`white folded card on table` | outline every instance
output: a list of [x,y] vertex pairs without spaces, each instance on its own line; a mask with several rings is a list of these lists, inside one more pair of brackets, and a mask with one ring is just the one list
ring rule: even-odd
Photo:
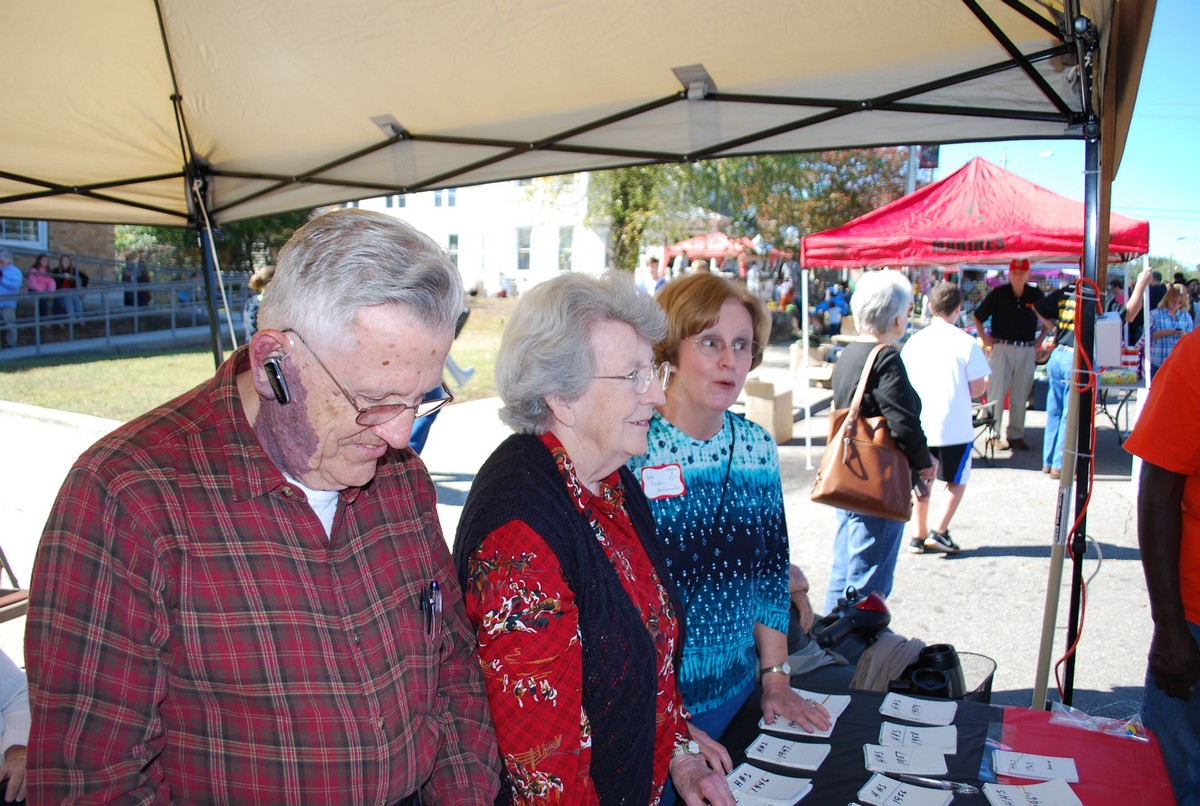
[[888,747],[868,744],[864,746],[865,767],[870,771],[881,773],[905,773],[919,775],[944,775],[948,771],[944,755],[940,750],[932,748],[920,748]]
[[1075,794],[1067,782],[1062,779],[1053,779],[1043,783],[1021,786],[1015,785],[983,784],[983,792],[992,806],[1082,806],[1082,802]]
[[896,718],[923,724],[944,726],[952,723],[957,712],[957,702],[950,700],[926,700],[890,692],[885,698],[878,711],[885,717]]
[[811,788],[811,779],[794,778],[769,772],[744,762],[727,775],[727,781],[736,799],[740,795],[744,797],[738,803],[763,804],[767,806],[790,806],[806,795]]
[[950,791],[921,787],[907,783],[900,782],[879,774],[874,774],[857,794],[862,803],[872,806],[948,806],[952,801],[953,795]]
[[822,694],[794,687],[793,691],[803,698],[811,700],[824,707],[829,714],[831,718],[835,719],[841,715],[849,705],[851,701],[851,695]]
[[996,774],[1040,780],[1062,779],[1075,784],[1079,779],[1074,760],[1070,758],[1056,757],[1002,750],[993,750],[993,767]]
[[957,729],[954,725],[934,727],[915,727],[884,721],[881,726],[879,744],[884,746],[914,748],[933,748],[949,754],[957,754]]
[[813,701],[823,706],[829,714],[831,721],[829,728],[809,731],[792,720],[777,716],[774,723],[768,724],[763,716],[758,723],[759,729],[794,735],[803,738],[830,738],[838,718],[850,704],[851,699],[850,695],[833,695],[821,694],[793,687],[793,691],[802,697]]
[[808,744],[790,741],[761,733],[745,750],[748,758],[805,770],[816,770],[828,755],[831,749],[830,744]]

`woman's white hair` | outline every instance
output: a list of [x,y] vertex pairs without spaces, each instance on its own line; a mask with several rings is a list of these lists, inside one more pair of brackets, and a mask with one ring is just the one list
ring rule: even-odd
[[856,283],[850,304],[856,328],[861,332],[876,336],[886,335],[891,329],[896,318],[906,316],[908,308],[913,302],[913,285],[901,272],[893,270],[866,271]]
[[545,433],[550,423],[551,413],[545,399],[554,395],[575,401],[584,394],[595,373],[590,337],[593,327],[605,321],[618,321],[630,325],[639,336],[654,344],[666,334],[666,316],[651,296],[637,293],[632,277],[609,271],[599,278],[569,273],[542,283],[522,295],[505,329],[495,364],[495,384],[503,405],[499,418],[518,433]]
[[350,208],[319,215],[298,229],[279,253],[274,278],[264,294],[258,317],[259,328],[295,328],[311,340],[346,349],[358,309],[387,304],[402,305],[416,320],[435,331],[452,330],[463,306],[463,287],[458,269],[437,243],[402,220],[382,213]]

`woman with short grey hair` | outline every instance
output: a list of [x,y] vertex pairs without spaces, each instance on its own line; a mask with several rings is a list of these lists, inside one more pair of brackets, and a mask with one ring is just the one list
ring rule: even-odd
[[705,762],[714,745],[701,731],[693,738],[677,679],[681,638],[681,606],[665,564],[646,497],[624,462],[646,450],[650,419],[664,399],[668,365],[654,363],[653,343],[665,335],[665,316],[651,297],[637,294],[630,277],[562,275],[523,294],[504,332],[496,365],[496,385],[504,406],[501,416],[515,431],[479,469],[459,522],[453,553],[476,638],[497,738],[516,803],[542,802],[551,788],[562,802],[657,803],[669,776],[679,792],[694,801],[726,806],[734,803],[723,774]]
[[517,433],[542,434],[549,428],[552,414],[546,400],[550,396],[561,396],[571,400],[579,398],[591,382],[596,361],[587,335],[597,323],[608,321],[626,323],[641,338],[655,344],[666,331],[666,316],[650,296],[637,293],[629,279],[610,271],[598,279],[582,275],[568,275],[536,286],[522,297],[519,311],[505,327],[495,367],[495,384],[504,406],[500,412],[500,419]]
[[859,279],[850,302],[856,328],[860,334],[869,334],[877,338],[886,334],[893,328],[897,317],[902,317],[907,325],[907,316],[913,304],[913,287],[910,281],[899,272],[891,270],[868,271]]
[[[895,270],[866,271],[857,282],[850,304],[859,338],[845,347],[839,355],[832,379],[834,408],[849,408],[870,353],[879,344],[889,345],[879,353],[866,384],[860,412],[861,417],[884,416],[898,448],[908,457],[914,484],[923,483],[927,489],[933,483],[937,469],[920,423],[921,401],[912,386],[895,343],[904,338],[913,304],[912,282]],[[832,612],[848,586],[854,586],[863,596],[876,591],[886,598],[890,593],[905,523],[838,509],[833,563],[824,612]]]

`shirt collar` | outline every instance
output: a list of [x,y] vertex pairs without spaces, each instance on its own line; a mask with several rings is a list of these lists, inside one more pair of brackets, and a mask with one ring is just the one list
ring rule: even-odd
[[593,494],[577,475],[573,463],[559,439],[548,431],[540,435],[540,439],[551,453],[580,511],[592,507],[610,516],[623,507],[623,491],[620,485],[619,468],[600,481],[600,494]]

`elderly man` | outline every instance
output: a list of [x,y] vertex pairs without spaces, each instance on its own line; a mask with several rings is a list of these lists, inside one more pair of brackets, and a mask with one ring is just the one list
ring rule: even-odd
[[413,418],[450,399],[422,403],[423,392],[437,386],[462,302],[461,280],[449,259],[431,240],[393,217],[344,209],[315,219],[298,230],[280,254],[273,284],[259,311],[259,330],[218,369],[214,378],[122,427],[84,453],[67,477],[42,538],[34,570],[26,643],[34,721],[29,754],[29,801],[360,803],[491,804],[498,787],[499,760],[471,630],[464,617],[459,586],[435,513],[435,492],[425,468],[407,447]]
[[[974,311],[973,316],[984,346],[990,349],[989,361],[991,368],[988,397],[992,405],[994,435],[1006,433],[1006,440],[998,442],[1001,449],[1030,450],[1024,435],[1026,409],[1033,382],[1036,363],[1035,347],[1045,335],[1046,329],[1039,330],[1039,317],[1032,307],[1045,296],[1036,286],[1029,284],[1030,262],[1023,259],[1010,262],[1009,282],[992,290]],[[1009,400],[1009,418],[1006,432],[1001,428],[1006,394]],[[984,323],[991,318],[991,331],[985,331]]]

